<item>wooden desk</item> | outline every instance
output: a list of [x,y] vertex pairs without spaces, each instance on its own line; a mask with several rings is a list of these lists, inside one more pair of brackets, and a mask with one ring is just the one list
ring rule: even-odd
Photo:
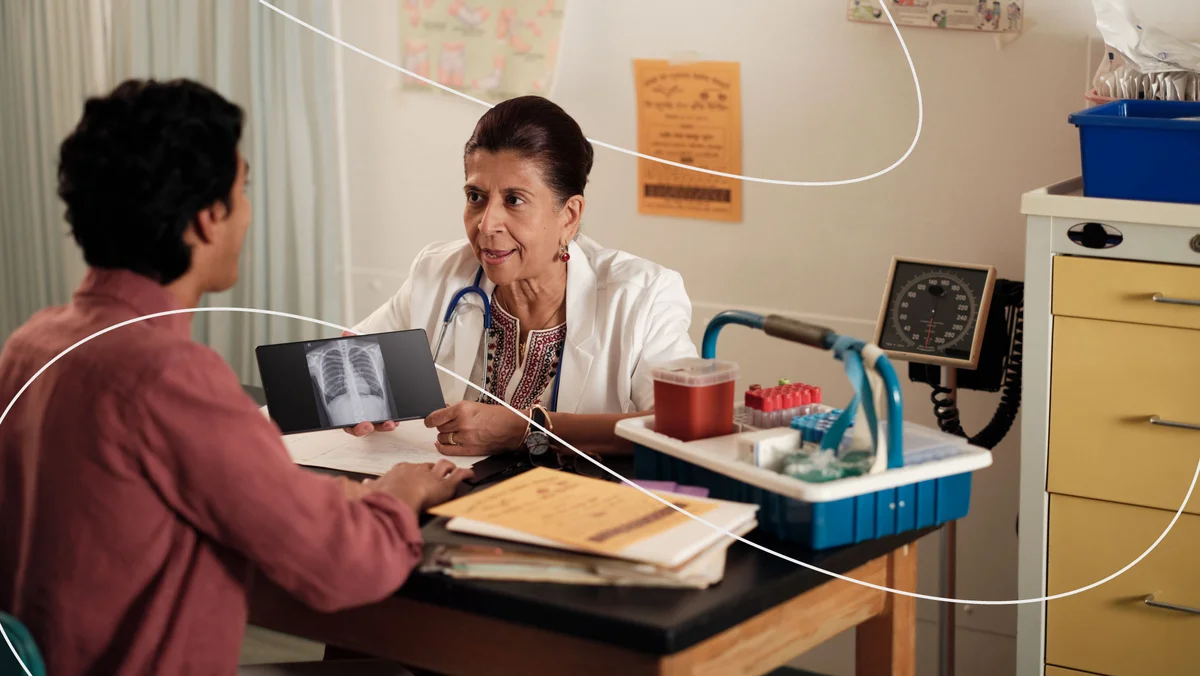
[[[446,674],[766,674],[847,629],[857,628],[857,674],[914,676],[916,600],[832,578],[736,542],[728,552],[725,579],[708,590],[621,588],[459,580],[416,573],[395,596],[373,605],[327,615],[307,608],[264,578],[258,577],[252,587],[250,614],[251,624]],[[747,539],[806,563],[863,581],[907,591],[916,591],[916,541],[933,530],[928,529],[818,554],[754,531]]]

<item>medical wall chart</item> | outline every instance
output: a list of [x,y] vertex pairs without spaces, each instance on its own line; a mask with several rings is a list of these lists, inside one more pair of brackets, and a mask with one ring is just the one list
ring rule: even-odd
[[[451,88],[491,103],[527,94],[548,95],[553,87],[563,16],[567,0],[403,0],[400,31],[402,65],[406,69]],[[440,90],[412,77],[402,75],[402,87],[407,90]]]
[[[735,175],[742,173],[742,135],[740,65],[734,62],[708,62],[674,63],[666,61],[634,60],[638,130],[638,153],[674,162]],[[638,163],[638,211],[643,214],[682,217],[729,222],[742,222],[742,182],[639,158]]]
[[887,24],[887,17],[880,7],[880,3],[888,2],[888,9],[899,26],[909,26],[1005,33],[1021,31],[1025,0],[848,0],[848,16],[850,20]]

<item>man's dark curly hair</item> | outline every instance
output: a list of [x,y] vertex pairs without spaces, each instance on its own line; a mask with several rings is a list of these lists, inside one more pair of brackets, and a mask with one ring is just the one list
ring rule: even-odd
[[212,90],[193,81],[128,80],[106,96],[88,99],[80,122],[59,148],[58,193],[66,205],[66,220],[90,267],[131,270],[167,285],[187,272],[191,263],[191,250],[182,237],[200,211],[220,201],[228,207],[238,169],[237,148],[243,131],[244,111]]

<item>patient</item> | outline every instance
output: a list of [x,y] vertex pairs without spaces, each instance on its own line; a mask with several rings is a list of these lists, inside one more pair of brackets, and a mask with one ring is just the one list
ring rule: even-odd
[[[247,616],[247,585],[252,567],[317,610],[331,611],[383,599],[404,582],[422,554],[417,513],[449,498],[468,472],[443,461],[435,465],[401,465],[366,485],[304,471],[291,462],[276,428],[263,416],[220,356],[190,339],[190,313],[137,322],[97,337],[66,354],[31,383],[0,426],[0,609],[25,623],[44,654],[50,674],[233,674]],[[0,355],[0,403],[8,403],[39,369],[74,344],[112,325],[144,315],[197,306],[203,295],[232,287],[252,210],[245,194],[248,167],[238,151],[244,116],[238,107],[197,83],[132,81],[86,104],[81,122],[61,146],[59,180],[66,216],[90,269],[70,304],[41,311],[10,337]]]

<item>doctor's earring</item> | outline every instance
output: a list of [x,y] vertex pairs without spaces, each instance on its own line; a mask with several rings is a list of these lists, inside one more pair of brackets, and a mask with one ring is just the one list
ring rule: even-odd
[[570,258],[570,255],[568,251],[568,247],[564,245],[560,247],[559,259],[563,262],[568,262]]

